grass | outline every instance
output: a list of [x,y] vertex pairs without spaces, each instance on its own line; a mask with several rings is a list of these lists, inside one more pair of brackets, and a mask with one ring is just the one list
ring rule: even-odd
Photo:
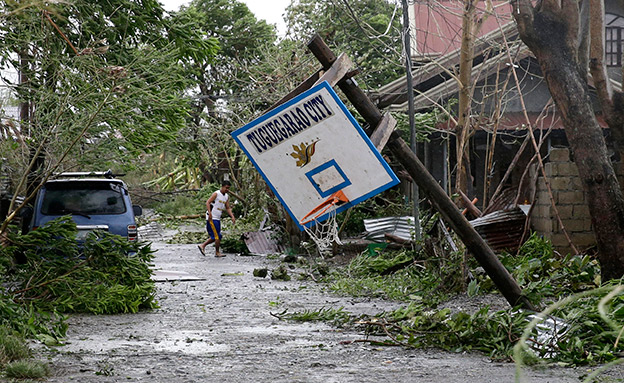
[[22,338],[11,334],[7,328],[3,327],[3,330],[0,330],[0,367],[14,361],[28,358],[31,354],[30,350]]
[[49,375],[49,370],[48,365],[40,361],[28,360],[20,360],[18,361],[12,362],[6,365],[4,373],[5,373],[6,377],[16,379],[41,379]]
[[48,367],[45,363],[31,359],[32,353],[30,349],[23,338],[15,334],[7,326],[0,326],[0,369],[8,379],[41,379],[50,374]]

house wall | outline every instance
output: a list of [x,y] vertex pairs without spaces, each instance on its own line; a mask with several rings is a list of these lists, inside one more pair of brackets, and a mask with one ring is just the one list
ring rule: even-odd
[[[416,60],[434,58],[453,51],[461,46],[462,30],[462,18],[465,2],[461,0],[419,0],[414,2],[412,12],[410,12],[411,24],[413,30],[413,48],[412,52]],[[495,0],[492,2],[494,14],[487,10],[485,2],[478,2],[476,14],[479,19],[484,20],[477,36],[481,36],[504,25],[512,20],[511,11],[511,6],[507,0]]]
[[473,114],[481,113],[480,114],[490,115],[496,111],[499,103],[504,107],[505,113],[522,112],[524,106],[528,112],[533,112],[540,113],[550,99],[550,94],[542,75],[540,67],[534,59],[527,59],[516,63],[516,72],[521,79],[520,90],[519,92],[513,79],[510,80],[511,74],[508,70],[508,66],[501,66],[498,76],[492,76],[479,81],[476,85],[473,96],[473,102],[471,106]]
[[[595,244],[595,237],[592,230],[591,220],[587,203],[587,197],[583,189],[576,165],[571,161],[569,150],[565,148],[552,148],[548,157],[549,162],[544,164],[546,174],[550,183],[553,197],[562,223],[575,246],[581,251]],[[564,254],[571,252],[571,248],[558,220],[550,199],[544,178],[540,176],[537,183],[537,187],[531,219],[531,226],[533,230],[551,240],[555,249]],[[620,166],[614,166],[619,179],[623,179],[623,173]],[[533,166],[531,170],[533,174],[538,170],[537,166]]]
[[615,1],[606,1],[605,4],[605,12],[608,13],[619,15],[624,15],[624,4],[621,3],[623,2]]
[[[530,113],[541,113],[551,99],[548,87],[544,79],[539,65],[534,58],[529,58],[516,63],[516,72],[520,79],[520,92],[513,79],[508,79],[511,75],[506,67],[500,70],[498,77],[494,76],[479,81],[475,86],[471,108],[472,114],[491,115],[497,110],[499,102],[504,108],[505,113],[521,113],[525,110]],[[601,112],[600,104],[595,93],[591,92],[590,97],[595,112]],[[502,95],[502,101],[498,99]],[[445,101],[439,101],[442,105]]]

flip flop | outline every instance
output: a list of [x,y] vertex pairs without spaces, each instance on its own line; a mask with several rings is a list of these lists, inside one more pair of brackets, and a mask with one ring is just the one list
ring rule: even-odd
[[220,254],[222,255],[215,255],[215,257],[226,257],[226,255],[224,254]]
[[206,255],[203,249],[202,249],[199,245],[197,246],[202,255],[206,256],[204,255]]

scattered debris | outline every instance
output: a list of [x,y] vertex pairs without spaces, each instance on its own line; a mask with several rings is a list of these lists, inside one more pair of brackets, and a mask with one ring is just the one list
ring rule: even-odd
[[317,273],[321,276],[325,276],[329,275],[330,271],[330,269],[328,265],[324,263],[319,263],[315,265],[313,269]]
[[244,273],[242,272],[232,272],[230,273],[224,273],[220,275],[222,276],[244,276]]
[[156,282],[181,281],[190,281],[205,280],[205,278],[194,276],[186,272],[181,271],[163,270],[155,270],[152,274],[152,280]]
[[253,272],[254,277],[263,278],[265,278],[268,274],[268,269],[266,268],[256,268],[258,269],[254,269]]
[[384,242],[386,233],[406,240],[412,240],[414,232],[414,217],[404,216],[402,217],[388,217],[373,219],[365,219],[364,222],[365,229],[367,233],[366,238],[378,242]]
[[284,247],[276,240],[276,233],[271,230],[266,229],[253,232],[247,232],[243,234],[242,238],[251,254],[263,255],[281,253],[284,251]]
[[[565,320],[552,316],[545,317],[536,325],[535,330],[538,335],[534,338],[527,339],[527,344],[533,349],[539,352],[540,355],[544,358],[556,358],[559,350],[558,344],[564,340],[571,327]],[[527,317],[528,320],[532,321],[540,318],[536,315],[532,314]]]
[[295,263],[298,261],[298,257],[296,255],[292,254],[288,254],[283,257],[282,261],[286,263]]
[[495,251],[505,250],[514,253],[521,244],[526,216],[520,208],[516,207],[512,209],[501,211],[496,211],[473,220],[470,222],[478,233],[482,236],[491,248]]
[[291,278],[285,266],[281,264],[278,268],[274,269],[271,273],[271,279],[274,280],[280,280],[287,281],[291,280]]
[[475,204],[478,200],[479,199],[475,198],[471,201],[460,189],[459,192],[461,198],[462,204],[463,204],[465,208],[462,212],[463,216],[469,213],[474,217],[477,218],[482,216],[483,215],[481,211],[475,206]]

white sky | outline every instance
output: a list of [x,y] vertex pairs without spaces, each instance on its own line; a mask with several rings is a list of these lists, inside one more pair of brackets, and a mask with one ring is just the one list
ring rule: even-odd
[[[270,24],[277,24],[278,34],[283,36],[285,33],[285,24],[282,17],[286,7],[290,4],[291,0],[239,0],[247,5],[250,10],[256,15],[256,18],[265,20]],[[165,9],[169,11],[177,11],[181,5],[189,4],[190,0],[158,0],[163,4]]]

